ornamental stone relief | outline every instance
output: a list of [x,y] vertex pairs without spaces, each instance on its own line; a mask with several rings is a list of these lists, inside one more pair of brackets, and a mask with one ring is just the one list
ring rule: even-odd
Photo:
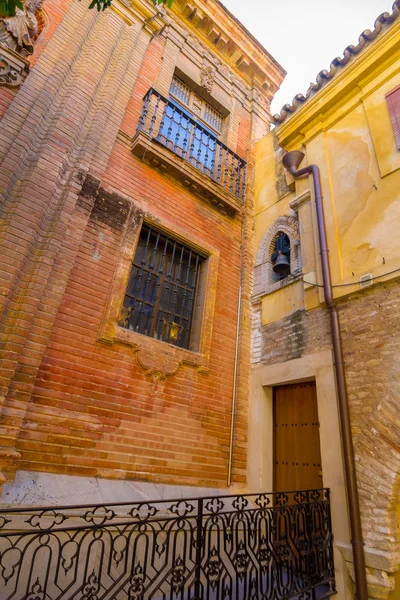
[[4,47],[0,46],[0,87],[16,88],[21,84],[28,74],[29,68],[29,61],[11,50]]
[[[210,51],[208,47],[201,42],[197,36],[181,25],[169,18],[169,23],[172,28],[179,32],[186,42],[182,47],[182,51],[185,52],[185,46],[188,45],[200,55],[203,61],[203,66],[201,72],[201,85],[205,87],[210,92],[214,81],[216,72],[226,80],[228,85],[225,84],[225,89],[229,88],[229,93],[237,97],[242,103],[246,100],[252,100],[252,92],[249,87],[245,85],[243,81],[237,77],[227,64],[220,60],[215,54]],[[210,66],[204,65],[205,61],[209,62]],[[262,91],[258,93],[262,96]]]
[[[229,67],[213,54],[195,35],[181,27],[179,27],[182,36],[183,34],[188,45],[189,45],[200,54],[203,60],[208,60],[212,66],[203,66],[201,77],[201,85],[204,85],[203,81],[209,85],[212,77],[212,83],[213,83],[216,73],[223,76],[227,81],[232,95],[234,87],[241,92],[244,98],[251,99],[251,92],[242,81],[235,76]],[[206,74],[205,73],[206,68],[210,72]],[[175,22],[172,26],[176,27]],[[183,46],[183,51],[186,49]],[[211,74],[213,71],[213,77]]]
[[24,0],[22,9],[17,8],[15,16],[0,18],[0,86],[12,88],[18,87],[24,80],[29,70],[29,62],[27,59],[33,52],[35,42],[44,24],[43,15],[39,12],[42,6],[43,0]]
[[4,18],[0,18],[0,44],[5,47],[15,52],[21,56],[26,57],[33,53],[33,44],[39,30],[39,25],[37,15],[43,4],[43,0],[24,0],[22,9],[17,8],[14,16]]
[[155,351],[154,348],[150,352],[148,348],[144,349],[137,345],[131,348],[132,352],[135,357],[137,364],[147,377],[151,378],[152,381],[163,380],[176,374],[183,363],[175,354],[164,350]]
[[210,66],[205,66],[205,64],[202,68],[200,75],[200,80],[201,86],[205,88],[207,91],[211,93],[214,81],[215,75],[215,70]]

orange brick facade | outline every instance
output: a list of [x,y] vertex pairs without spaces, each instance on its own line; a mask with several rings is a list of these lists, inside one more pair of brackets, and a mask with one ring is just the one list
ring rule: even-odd
[[[248,162],[246,199],[239,211],[229,215],[205,202],[181,182],[138,159],[130,149],[148,88],[168,88],[179,56],[185,47],[184,10],[162,16],[147,3],[131,12],[122,4],[100,15],[80,2],[44,3],[47,24],[38,41],[30,73],[18,91],[0,87],[1,126],[0,141],[0,186],[2,198],[1,245],[2,360],[1,383],[1,469],[4,480],[12,480],[17,470],[222,487],[227,478],[239,289],[242,296],[234,444],[233,482],[244,485],[246,477],[248,367],[250,360],[250,289],[251,281],[254,142],[267,128],[271,96],[249,84],[249,72],[236,72],[219,59],[226,80],[231,80],[231,122],[226,139],[230,149]],[[135,343],[122,333],[109,337],[101,332],[117,329],[109,311],[123,299],[127,275],[121,266],[132,259],[143,218],[207,249],[216,257],[207,285],[210,304],[201,334],[209,345],[201,356],[179,351],[160,341],[148,339]],[[283,71],[265,54],[271,72],[270,91],[277,88]],[[239,25],[228,18],[230,28],[246,38]],[[208,53],[206,39],[202,47],[203,58]]]

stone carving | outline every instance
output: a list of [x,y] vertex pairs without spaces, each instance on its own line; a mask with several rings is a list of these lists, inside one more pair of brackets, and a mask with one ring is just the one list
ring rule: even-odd
[[6,48],[0,47],[0,87],[5,87],[14,88],[19,86],[25,78],[29,69],[29,62],[18,54]]
[[185,34],[186,40],[192,47],[193,47],[199,51],[204,53],[205,49],[198,38],[192,34],[190,34],[187,30]]
[[269,107],[269,103],[267,99],[263,93],[259,90],[257,88],[253,88],[253,100],[257,101],[262,107],[267,109]]
[[207,91],[211,93],[215,76],[215,70],[210,66],[203,66],[201,72],[200,76],[201,86],[205,88]]
[[227,66],[222,63],[221,64],[219,69],[221,73],[225,77],[230,81],[232,81],[234,78],[233,74],[231,72]]
[[153,383],[159,380],[163,380],[176,374],[183,363],[173,354],[163,351],[150,353],[145,351],[137,345],[132,347],[132,352],[136,359],[138,366],[144,371],[146,376],[150,377]]
[[[209,51],[206,46],[201,43],[197,37],[187,31],[186,34],[186,42],[196,50],[200,54],[214,65],[215,68],[214,73],[215,76],[215,70],[226,78],[230,84],[235,84],[243,90],[245,90],[245,94],[246,96],[249,92],[241,82],[235,77],[233,73],[227,65],[220,60]],[[214,67],[208,67],[212,69]]]
[[26,57],[33,53],[33,41],[38,31],[38,21],[35,14],[42,6],[43,0],[25,0],[23,4],[23,9],[16,8],[16,15],[6,18],[0,18],[0,44],[24,57]]

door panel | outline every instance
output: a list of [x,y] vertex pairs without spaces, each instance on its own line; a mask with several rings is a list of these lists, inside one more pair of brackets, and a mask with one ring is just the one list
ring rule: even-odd
[[274,491],[285,491],[318,488],[322,487],[322,478],[317,400],[315,382],[281,386],[274,388]]

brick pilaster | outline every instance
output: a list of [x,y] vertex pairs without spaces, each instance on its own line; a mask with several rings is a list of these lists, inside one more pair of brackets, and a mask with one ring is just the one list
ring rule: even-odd
[[87,10],[87,3],[75,1],[2,119],[0,139],[0,186],[4,216],[1,226],[0,250],[3,255],[0,336],[3,346],[1,361],[2,449],[0,455],[4,475],[12,478],[18,457],[14,447],[36,376],[74,261],[89,213],[82,185],[88,171],[100,177],[106,166],[150,38],[139,23],[130,26],[111,11],[101,14]]

